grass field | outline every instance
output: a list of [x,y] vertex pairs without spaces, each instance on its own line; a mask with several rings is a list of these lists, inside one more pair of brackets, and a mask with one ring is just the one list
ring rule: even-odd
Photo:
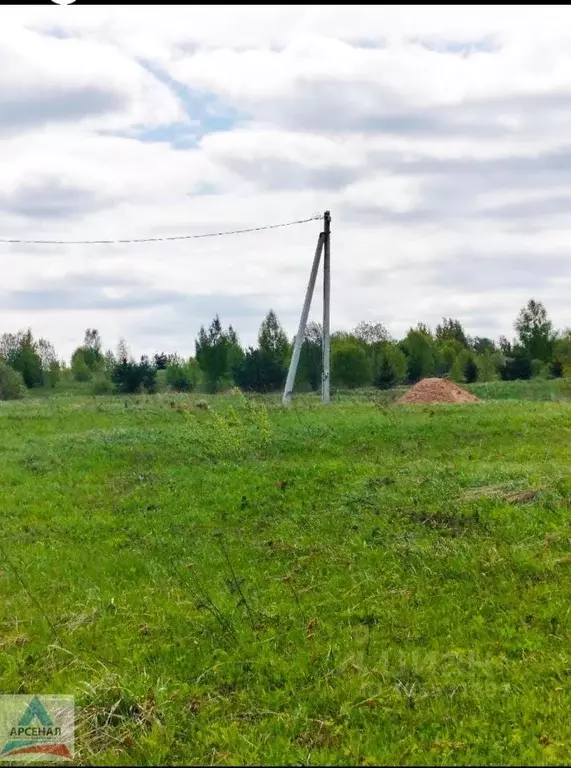
[[286,411],[275,401],[238,396],[58,397],[0,404],[0,480],[2,519],[0,564],[0,691],[4,693],[72,693],[77,698],[77,762],[111,765],[137,764],[569,764],[571,755],[571,410],[568,381],[523,390],[519,384],[474,385],[478,396],[495,398],[474,406],[397,406],[387,396],[343,397],[326,409],[307,396]]

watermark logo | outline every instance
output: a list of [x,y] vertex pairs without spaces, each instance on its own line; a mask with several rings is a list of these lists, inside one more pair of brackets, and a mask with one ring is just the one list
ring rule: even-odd
[[74,699],[70,696],[54,696],[0,695],[0,760],[20,761],[24,762],[54,760],[72,760],[74,752]]

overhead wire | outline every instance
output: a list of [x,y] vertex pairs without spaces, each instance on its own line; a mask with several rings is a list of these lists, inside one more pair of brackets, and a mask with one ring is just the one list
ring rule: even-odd
[[144,243],[178,241],[236,235],[299,225],[322,219],[323,214],[315,214],[308,218],[282,223],[224,231],[219,231],[195,234],[142,238],[116,239],[87,240],[60,240],[0,239],[0,243],[5,244],[54,245],[103,245]]

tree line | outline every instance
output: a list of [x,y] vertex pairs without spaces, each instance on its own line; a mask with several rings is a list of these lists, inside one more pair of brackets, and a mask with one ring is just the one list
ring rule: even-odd
[[[58,359],[53,345],[45,338],[34,338],[31,329],[0,335],[0,399],[22,398],[28,389],[63,387],[84,383],[93,394],[155,392],[160,390],[217,392],[236,386],[244,390],[263,393],[280,390],[284,385],[293,346],[274,311],[270,310],[261,324],[256,345],[243,348],[233,327],[224,328],[217,314],[208,327],[202,326],[195,342],[195,355],[189,358],[161,352],[135,360],[124,340],[120,341],[116,351],[104,350],[97,329],[86,329],[82,344],[75,349],[69,362]],[[413,384],[422,378],[432,376],[447,377],[461,383],[499,379],[510,380],[571,375],[571,329],[556,331],[542,303],[531,299],[520,311],[514,325],[516,336],[510,341],[503,335],[497,342],[485,337],[469,337],[458,319],[444,318],[433,330],[421,322],[399,340],[392,338],[382,323],[360,322],[351,332],[339,331],[331,334],[331,380],[334,387],[345,389],[373,386],[384,390],[402,384]],[[317,391],[321,384],[322,356],[322,328],[318,322],[308,323],[302,347],[296,383],[296,391]]]

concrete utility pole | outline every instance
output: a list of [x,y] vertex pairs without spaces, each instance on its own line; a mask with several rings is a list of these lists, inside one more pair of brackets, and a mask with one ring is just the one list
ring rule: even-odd
[[330,403],[330,232],[331,216],[328,210],[324,214],[324,230],[320,233],[307,288],[299,325],[294,344],[294,348],[282,397],[282,403],[288,405],[291,401],[301,349],[304,340],[309,312],[322,252],[324,253],[323,296],[323,327],[322,350],[322,403]]
[[292,395],[302,344],[304,339],[309,311],[313,294],[322,251],[324,246],[324,234],[322,231],[319,236],[304,302],[291,360],[282,399],[284,405],[290,403]]
[[322,345],[323,349],[322,376],[322,402],[327,405],[330,401],[330,233],[331,216],[329,210],[324,213],[324,257],[323,288],[323,341]]

